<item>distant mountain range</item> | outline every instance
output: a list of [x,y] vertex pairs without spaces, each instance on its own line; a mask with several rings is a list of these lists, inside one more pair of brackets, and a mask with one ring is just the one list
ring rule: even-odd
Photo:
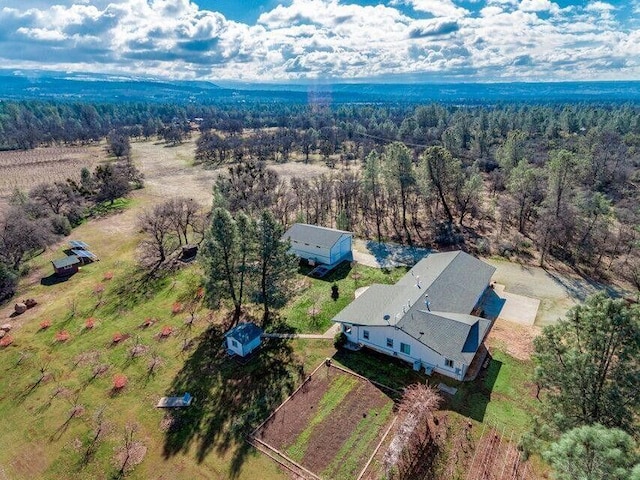
[[613,82],[493,83],[394,84],[390,83],[252,84],[226,83],[224,87],[205,81],[175,81],[96,74],[72,74],[56,72],[0,70],[0,99],[25,100],[47,100],[93,102],[139,102],[176,103],[266,103],[277,102],[333,104],[360,103],[417,103],[438,102],[468,104],[481,104],[507,102],[623,102],[640,103],[640,82]]

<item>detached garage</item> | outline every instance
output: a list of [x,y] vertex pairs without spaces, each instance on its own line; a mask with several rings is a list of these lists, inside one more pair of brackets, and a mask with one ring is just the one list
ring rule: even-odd
[[301,223],[296,223],[288,229],[281,239],[291,241],[291,252],[313,265],[318,264],[335,265],[344,260],[352,260],[352,242],[353,234],[350,232]]

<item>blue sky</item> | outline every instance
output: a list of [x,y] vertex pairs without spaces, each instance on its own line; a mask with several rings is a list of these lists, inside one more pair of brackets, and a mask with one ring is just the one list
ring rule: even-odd
[[4,0],[0,0],[0,65],[16,69],[40,69],[222,81],[261,82],[356,81],[493,81],[640,80],[640,0],[555,0],[115,0]]

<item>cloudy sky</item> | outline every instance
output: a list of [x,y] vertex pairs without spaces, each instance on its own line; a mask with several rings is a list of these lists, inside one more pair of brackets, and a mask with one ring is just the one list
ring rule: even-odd
[[366,80],[403,81],[472,81],[640,79],[640,0],[409,0],[60,0],[56,2],[35,0],[0,0],[0,66],[7,68],[94,72],[188,79],[227,80],[255,82]]

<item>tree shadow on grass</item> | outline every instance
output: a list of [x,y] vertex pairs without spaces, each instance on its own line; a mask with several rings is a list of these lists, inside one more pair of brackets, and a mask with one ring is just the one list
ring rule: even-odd
[[[347,278],[352,268],[350,261],[342,261],[323,276],[315,279],[326,282],[331,283]],[[304,264],[301,264],[298,269],[298,273],[302,275],[308,275],[315,268]]]
[[125,310],[132,310],[140,304],[147,301],[155,296],[162,288],[166,287],[169,282],[169,278],[166,272],[160,270],[152,272],[136,267],[130,269],[125,274],[113,280],[111,285],[101,303],[103,305],[102,312],[106,314],[113,314]]
[[425,379],[424,375],[413,370],[407,363],[397,359],[363,347],[362,350],[355,352],[343,349],[338,350],[332,358],[348,369],[378,383],[399,391],[408,386],[415,383],[424,383]]
[[188,391],[195,399],[190,407],[173,411],[173,421],[165,437],[163,455],[167,458],[187,451],[195,445],[196,459],[200,463],[213,451],[222,456],[229,451],[233,451],[229,474],[233,478],[237,477],[252,447],[245,441],[246,436],[280,404],[294,389],[302,369],[299,361],[294,356],[289,340],[266,339],[257,353],[250,361],[242,365],[227,357],[223,342],[223,329],[219,326],[213,326],[195,340],[195,345],[181,370],[173,380],[168,395],[182,395]]

